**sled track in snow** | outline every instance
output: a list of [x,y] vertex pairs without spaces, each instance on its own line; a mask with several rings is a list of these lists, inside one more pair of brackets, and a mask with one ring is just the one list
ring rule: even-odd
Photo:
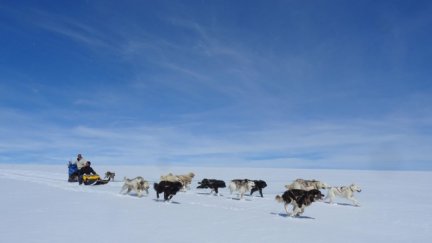
[[99,193],[116,195],[116,193],[109,191],[98,190],[94,190],[93,186],[80,186],[76,183],[70,183],[66,181],[64,174],[49,172],[29,170],[16,170],[0,169],[0,179],[16,180],[40,184],[43,185],[63,190],[78,192]]

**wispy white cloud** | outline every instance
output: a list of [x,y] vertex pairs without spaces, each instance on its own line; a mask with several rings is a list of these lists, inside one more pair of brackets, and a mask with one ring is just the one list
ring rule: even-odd
[[[8,116],[14,121],[12,125],[7,123],[8,130],[2,129],[0,142],[0,150],[3,155],[1,162],[15,162],[9,159],[33,155],[32,162],[59,163],[49,158],[68,157],[80,152],[85,154],[96,163],[192,163],[207,164],[211,163],[248,164],[267,166],[322,167],[326,168],[341,167],[371,169],[379,168],[378,164],[394,162],[405,168],[416,168],[416,164],[430,160],[432,154],[428,148],[432,142],[430,136],[422,134],[420,130],[412,128],[410,124],[397,122],[391,119],[379,121],[347,121],[297,124],[289,123],[269,123],[260,128],[250,127],[239,129],[224,125],[221,129],[225,129],[223,133],[208,133],[195,130],[197,124],[169,125],[149,124],[145,126],[139,125],[123,127],[109,127],[101,128],[84,126],[66,127],[47,122],[43,123],[39,120],[28,117],[24,114],[13,115],[11,111],[1,110],[2,117]],[[24,126],[32,119],[36,122],[32,127]],[[1,121],[2,127],[5,127],[5,121]]]

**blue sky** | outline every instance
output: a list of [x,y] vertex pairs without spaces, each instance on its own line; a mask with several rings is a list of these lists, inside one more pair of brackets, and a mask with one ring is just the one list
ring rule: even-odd
[[0,9],[0,163],[39,163],[62,164],[80,152],[95,164],[168,164],[263,166],[314,168],[432,170],[432,164],[432,44],[432,3],[428,1],[221,1],[1,1]]

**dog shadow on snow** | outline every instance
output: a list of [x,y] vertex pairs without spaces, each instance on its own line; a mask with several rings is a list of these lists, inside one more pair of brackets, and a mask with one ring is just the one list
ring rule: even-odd
[[[275,215],[286,218],[290,218],[291,216],[285,213],[278,213],[272,212],[269,214]],[[291,218],[300,219],[312,219],[314,220],[315,218],[307,216],[296,216]]]
[[237,197],[226,197],[229,199],[240,201],[252,201],[254,200],[244,198],[242,199],[241,199]]
[[129,193],[127,194],[120,194],[123,196],[129,196],[139,198],[148,197],[148,195],[146,194],[142,194],[141,197],[136,193]]
[[212,195],[217,196],[217,194],[205,192],[198,192],[195,194],[200,195]]
[[176,204],[181,204],[179,202],[173,201],[166,201],[162,199],[153,199],[153,201],[161,203],[165,203]]
[[342,206],[355,207],[359,207],[359,206],[347,203],[336,203],[324,202],[325,204],[338,206]]

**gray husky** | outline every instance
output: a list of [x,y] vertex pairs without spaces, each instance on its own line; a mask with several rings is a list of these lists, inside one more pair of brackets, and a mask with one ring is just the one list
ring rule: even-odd
[[146,191],[147,196],[148,194],[149,185],[148,181],[144,180],[143,177],[139,176],[133,179],[124,178],[124,184],[120,192],[120,193],[127,194],[132,191],[132,190],[136,192],[139,197],[141,197],[143,191]]
[[254,181],[246,179],[235,179],[230,182],[229,187],[230,193],[237,192],[239,195],[239,199],[242,199],[244,194],[247,192],[249,192],[255,185]]

